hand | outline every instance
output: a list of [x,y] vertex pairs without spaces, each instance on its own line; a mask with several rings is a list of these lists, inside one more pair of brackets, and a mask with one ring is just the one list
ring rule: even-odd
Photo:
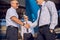
[[30,27],[30,25],[29,24],[25,24],[24,27],[26,27],[28,30]]
[[53,29],[50,29],[50,32],[53,33]]

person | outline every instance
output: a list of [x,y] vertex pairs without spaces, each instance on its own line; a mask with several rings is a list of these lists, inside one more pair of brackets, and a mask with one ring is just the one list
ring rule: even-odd
[[[21,32],[22,40],[34,40],[33,36],[34,34],[34,28],[30,26],[31,27],[29,28],[27,28],[23,26],[21,28]],[[28,20],[28,16],[24,15],[23,18],[24,18],[24,22],[25,24],[28,23],[30,25],[32,24],[32,22]],[[28,35],[31,34],[30,36]],[[27,34],[27,35],[26,36],[26,34]],[[28,36],[30,37],[27,37]]]
[[7,11],[6,16],[6,20],[7,32],[6,30],[7,36],[7,40],[18,40],[18,29],[19,25],[27,26],[30,26],[27,24],[25,25],[19,18],[18,20],[18,15],[16,11],[16,9],[17,9],[19,5],[17,0],[11,0],[10,2],[11,6]]
[[58,22],[58,17],[56,8],[54,2],[50,1],[40,0],[36,0],[36,1],[39,6],[40,7],[42,8],[38,10],[38,12],[37,16],[38,16],[36,20],[36,21],[31,24],[32,27],[35,26],[33,27],[38,26],[37,39],[38,40],[55,40],[55,36],[54,29]]

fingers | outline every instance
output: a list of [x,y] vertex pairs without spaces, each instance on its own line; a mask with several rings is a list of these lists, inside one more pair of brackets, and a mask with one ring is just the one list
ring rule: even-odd
[[30,28],[30,25],[29,24],[25,24],[24,27],[29,28]]

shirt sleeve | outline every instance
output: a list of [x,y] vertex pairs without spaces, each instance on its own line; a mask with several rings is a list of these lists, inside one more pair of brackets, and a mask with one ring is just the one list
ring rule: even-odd
[[[52,17],[51,20],[50,29],[54,29],[55,27],[58,23],[58,16],[56,8],[54,3],[53,2],[49,2],[49,3],[48,7],[50,12],[51,12]],[[49,5],[50,5],[50,6],[49,7]]]
[[36,26],[31,24],[34,24],[30,21],[28,21],[28,23],[30,26],[30,28],[34,28]]
[[9,17],[10,18],[13,16],[17,17],[16,12],[14,10],[10,10],[8,11],[9,15],[8,13]]

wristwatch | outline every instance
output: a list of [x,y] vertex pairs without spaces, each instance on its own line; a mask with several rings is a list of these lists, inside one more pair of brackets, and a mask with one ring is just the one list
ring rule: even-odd
[[23,23],[23,27],[25,24],[26,23]]

